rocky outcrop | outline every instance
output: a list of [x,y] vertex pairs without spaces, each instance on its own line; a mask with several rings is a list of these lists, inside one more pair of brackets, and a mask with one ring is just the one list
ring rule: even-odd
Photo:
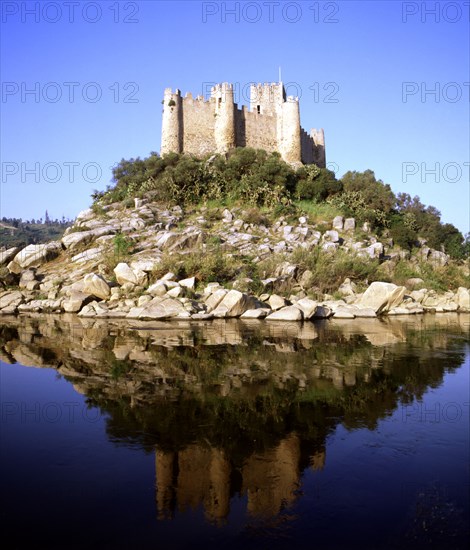
[[212,312],[213,316],[216,318],[222,318],[239,317],[248,310],[255,308],[256,304],[255,298],[236,290],[230,290]]
[[27,268],[38,267],[47,262],[57,257],[62,249],[60,243],[52,242],[51,243],[34,245],[32,244],[27,246],[15,255],[12,261],[8,266],[10,271],[17,273],[18,266],[22,270]]
[[17,312],[17,307],[24,302],[23,294],[17,290],[15,291],[6,291],[0,293],[0,312],[3,314],[9,314]]
[[[134,208],[118,203],[80,212],[73,227],[67,230],[60,242],[28,246],[22,250],[14,248],[0,252],[0,289],[7,290],[0,312],[45,311],[80,313],[82,317],[185,318],[204,320],[216,318],[270,319],[303,320],[373,317],[381,314],[406,315],[428,312],[468,312],[470,308],[469,290],[461,286],[456,292],[437,292],[424,288],[426,278],[411,277],[405,285],[409,290],[384,282],[375,282],[361,295],[363,280],[345,279],[338,289],[330,289],[340,300],[323,293],[316,269],[306,260],[311,251],[324,249],[333,262],[338,251],[379,264],[384,277],[392,277],[397,262],[409,261],[416,273],[420,274],[420,262],[426,261],[441,273],[450,259],[443,252],[432,250],[421,241],[419,257],[404,250],[392,250],[393,242],[388,236],[380,239],[369,231],[355,241],[355,219],[338,216],[333,220],[312,223],[306,214],[295,217],[280,216],[276,222],[237,207],[215,210],[204,207],[184,211],[178,206],[168,209],[146,199],[137,199]],[[210,254],[219,254],[228,260],[228,271],[235,273],[228,283],[225,271],[221,283],[213,282],[200,289],[203,270],[197,267],[199,253],[202,269]],[[168,261],[175,272],[154,278]],[[250,264],[245,271],[244,263],[247,258]],[[11,294],[10,286],[20,294]]]
[[303,314],[301,309],[297,307],[293,306],[286,306],[272,313],[266,317],[266,321],[301,321],[303,318]]
[[115,274],[117,283],[121,285],[128,283],[141,286],[146,284],[147,280],[147,273],[137,268],[132,269],[127,263],[119,263],[114,269]]
[[144,306],[132,308],[126,317],[130,319],[167,319],[177,317],[182,318],[186,318],[190,317],[190,313],[185,309],[182,303],[178,300],[170,298],[164,298],[156,297]]
[[2,251],[0,251],[0,266],[4,265],[10,262],[16,255],[19,251],[19,247],[15,247]]
[[110,286],[103,277],[94,273],[84,276],[84,280],[83,293],[94,296],[103,300],[106,300],[110,295]]
[[379,282],[378,281],[372,283],[365,292],[357,304],[359,307],[366,308],[372,308],[376,314],[384,313],[397,306],[402,302],[405,295],[406,289],[405,287],[396,285],[391,283]]
[[106,225],[101,227],[87,231],[71,232],[65,235],[64,236],[61,241],[64,247],[67,249],[73,250],[80,246],[83,246],[95,240],[99,237],[116,233],[118,231],[114,226]]

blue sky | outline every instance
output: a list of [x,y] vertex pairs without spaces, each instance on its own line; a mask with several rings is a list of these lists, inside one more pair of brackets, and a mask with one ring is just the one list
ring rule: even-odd
[[110,184],[111,166],[122,158],[141,156],[160,149],[161,103],[164,87],[180,88],[183,92],[202,93],[210,83],[229,81],[238,85],[240,103],[247,103],[244,91],[250,82],[277,81],[279,65],[289,94],[300,95],[301,121],[305,129],[324,127],[328,165],[340,176],[348,170],[374,169],[377,177],[390,184],[395,192],[405,191],[440,209],[443,221],[455,224],[462,232],[469,232],[469,2],[404,2],[398,1],[274,2],[168,2],[148,1],[54,2],[1,2],[1,165],[0,216],[30,218],[42,217],[47,209],[51,217],[72,217],[91,203],[90,192]]

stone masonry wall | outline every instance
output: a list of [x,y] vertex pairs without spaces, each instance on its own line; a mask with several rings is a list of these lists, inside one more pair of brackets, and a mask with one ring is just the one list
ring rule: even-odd
[[215,120],[215,108],[214,101],[204,101],[201,99],[194,99],[187,97],[183,99],[183,152],[198,156],[203,156],[215,151],[216,147],[214,134]]

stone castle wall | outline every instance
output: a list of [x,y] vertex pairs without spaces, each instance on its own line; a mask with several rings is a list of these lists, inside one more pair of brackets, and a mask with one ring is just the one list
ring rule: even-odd
[[161,151],[162,155],[172,152],[185,153],[201,156],[216,152],[224,153],[235,147],[248,147],[264,149],[269,152],[278,151],[285,161],[293,165],[315,163],[322,167],[326,165],[323,130],[312,130],[310,136],[300,125],[300,115],[298,98],[286,97],[282,83],[252,85],[250,91],[250,108],[244,106],[240,109],[234,101],[233,85],[226,83],[213,86],[210,99],[206,100],[201,96],[194,98],[189,93],[183,98],[178,89],[173,93],[171,89],[165,89],[163,105],[162,142]]

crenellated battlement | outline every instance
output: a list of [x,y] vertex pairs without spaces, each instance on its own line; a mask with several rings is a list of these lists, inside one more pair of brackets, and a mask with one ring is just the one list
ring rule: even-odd
[[194,97],[189,91],[183,98],[179,89],[166,88],[164,92],[161,155],[171,152],[189,153],[200,156],[215,152],[224,153],[235,147],[249,147],[265,149],[269,152],[278,151],[286,162],[295,165],[314,162],[321,166],[325,166],[324,130],[312,130],[310,136],[300,125],[300,115],[299,98],[295,96],[286,96],[283,83],[259,83],[250,85],[250,107],[244,105],[239,108],[234,99],[234,87],[232,83],[224,82],[212,86],[208,100],[200,95]]

